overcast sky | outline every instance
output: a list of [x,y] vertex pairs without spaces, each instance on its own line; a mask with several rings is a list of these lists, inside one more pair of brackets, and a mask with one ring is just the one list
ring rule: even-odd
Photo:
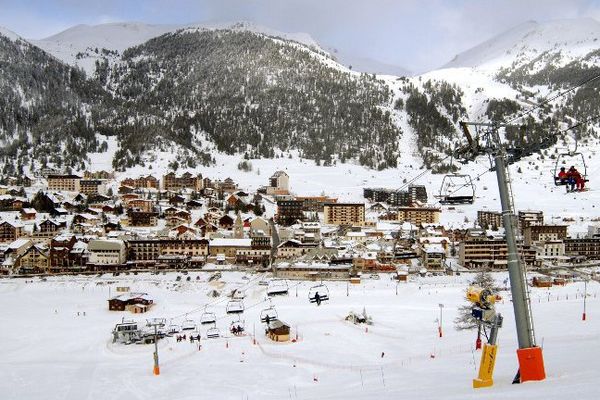
[[250,21],[286,32],[307,32],[320,43],[337,48],[344,52],[404,67],[415,72],[420,72],[440,66],[450,60],[454,55],[514,26],[529,20],[543,21],[555,19],[590,17],[600,20],[600,0],[204,0],[0,0],[0,24],[26,38],[39,39],[52,35],[77,24],[97,24],[111,22],[134,21],[150,23],[178,23]]

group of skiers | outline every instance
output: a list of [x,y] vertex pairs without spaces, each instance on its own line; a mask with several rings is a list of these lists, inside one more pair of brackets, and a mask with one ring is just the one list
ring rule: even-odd
[[240,335],[244,332],[244,328],[240,325],[233,325],[230,329],[231,333],[235,335]]
[[[176,341],[179,342],[185,342],[187,339],[187,335],[183,334],[185,335],[177,335],[176,337]],[[190,334],[189,339],[192,344],[195,341],[200,341],[200,334],[199,334],[195,336]]]
[[585,186],[585,179],[577,169],[573,165],[567,171],[565,167],[561,167],[560,171],[558,174],[557,178],[560,183],[566,185],[567,192],[579,191],[583,191]]

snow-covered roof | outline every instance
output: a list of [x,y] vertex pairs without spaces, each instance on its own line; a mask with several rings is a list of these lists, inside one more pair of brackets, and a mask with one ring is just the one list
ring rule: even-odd
[[232,238],[215,238],[210,241],[210,246],[221,247],[251,247],[251,239],[247,239],[243,238],[244,239]]

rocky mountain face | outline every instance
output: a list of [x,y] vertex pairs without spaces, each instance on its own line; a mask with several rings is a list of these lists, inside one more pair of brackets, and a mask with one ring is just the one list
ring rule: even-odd
[[[501,122],[514,118],[543,100],[598,73],[600,25],[592,19],[539,24],[526,23],[461,54],[442,68],[419,76],[394,78],[354,72],[343,66],[306,36],[282,34],[246,25],[178,28],[135,24],[114,24],[98,27],[78,27],[33,44],[0,29],[0,170],[3,177],[25,170],[34,172],[47,167],[85,169],[89,153],[107,151],[106,137],[117,138],[112,165],[119,171],[136,165],[152,165],[158,152],[173,154],[172,168],[213,164],[215,151],[247,158],[290,156],[294,154],[326,165],[352,161],[376,169],[395,167],[406,149],[400,148],[400,137],[409,134],[426,166],[440,172],[455,169],[453,165],[437,163],[453,151],[462,139],[458,122],[464,119]],[[510,143],[539,152],[553,143],[547,140],[550,133],[594,116],[598,109],[599,79],[537,108],[516,122],[525,128],[506,132]],[[578,128],[577,134],[585,140],[597,139],[597,119]]]

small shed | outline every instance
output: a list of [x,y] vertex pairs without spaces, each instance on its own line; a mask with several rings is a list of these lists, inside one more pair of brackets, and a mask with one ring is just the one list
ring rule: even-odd
[[126,307],[130,310],[129,311],[135,314],[141,313],[145,313],[148,311],[149,305],[143,304],[133,304]]
[[284,322],[278,319],[274,319],[267,325],[266,334],[271,340],[278,342],[284,342],[289,341],[290,337],[290,326]]
[[534,277],[532,281],[532,285],[535,287],[552,287],[553,283],[552,278],[546,277]]
[[397,273],[396,277],[398,281],[403,282],[407,282],[409,276],[408,271],[400,270],[401,271],[397,271]]

